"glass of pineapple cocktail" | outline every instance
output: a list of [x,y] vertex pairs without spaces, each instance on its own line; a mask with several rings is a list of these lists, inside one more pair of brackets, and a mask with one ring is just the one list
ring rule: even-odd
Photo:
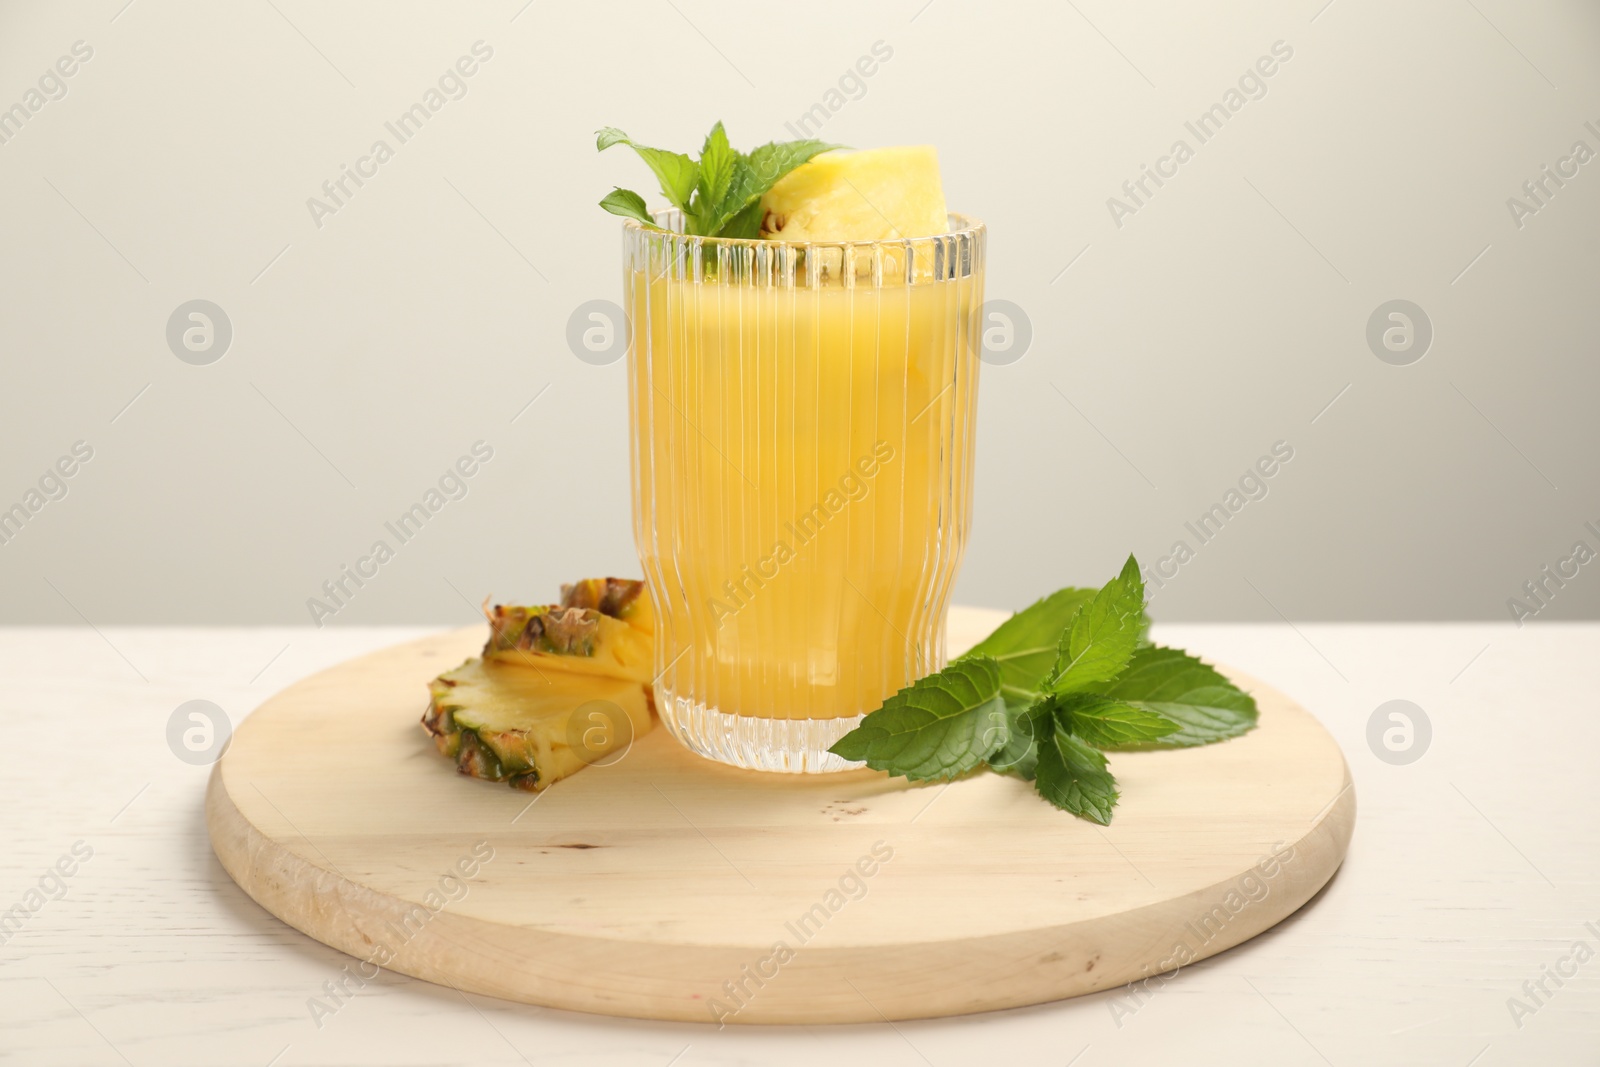
[[629,362],[635,538],[657,613],[655,699],[660,718],[675,738],[702,756],[745,767],[801,773],[848,768],[828,747],[897,690],[944,665],[945,611],[969,530],[985,238],[981,223],[953,213],[939,235],[851,244],[722,239],[685,235],[679,212],[655,215],[661,229],[625,224],[625,289],[632,334]]

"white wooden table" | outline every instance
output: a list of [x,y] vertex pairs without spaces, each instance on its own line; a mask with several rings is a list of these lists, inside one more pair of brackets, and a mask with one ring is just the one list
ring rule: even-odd
[[[1236,666],[1282,689],[1319,715],[1347,752],[1361,807],[1348,862],[1322,894],[1288,922],[1138,998],[1123,989],[1041,1007],[938,1021],[840,1027],[764,1028],[637,1022],[544,1010],[475,997],[383,972],[318,1025],[308,1005],[351,960],[269,917],[235,887],[210,852],[200,809],[208,769],[178,760],[165,739],[172,710],[189,699],[213,700],[235,720],[292,679],[424,629],[0,629],[0,700],[7,742],[0,751],[0,795],[8,824],[0,860],[0,917],[16,906],[0,943],[0,1063],[89,1065],[528,1064],[972,1064],[1331,1064],[1552,1065],[1600,1062],[1600,625],[1301,625],[1158,626],[1157,638]],[[1411,700],[1431,719],[1432,741],[1423,758],[1401,766],[1380,760],[1368,744],[1368,720],[1381,703]],[[1578,964],[1578,941],[1597,955]]]

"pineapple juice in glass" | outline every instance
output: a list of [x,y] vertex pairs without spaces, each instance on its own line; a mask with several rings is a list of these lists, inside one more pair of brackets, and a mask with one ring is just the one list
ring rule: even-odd
[[625,294],[632,332],[629,365],[635,539],[657,612],[655,700],[661,719],[673,736],[700,755],[743,767],[798,772],[852,767],[826,749],[895,691],[944,665],[944,619],[970,522],[985,230],[974,220],[950,214],[947,234],[845,245],[720,239],[683,235],[676,211],[656,216],[663,229],[625,224]]

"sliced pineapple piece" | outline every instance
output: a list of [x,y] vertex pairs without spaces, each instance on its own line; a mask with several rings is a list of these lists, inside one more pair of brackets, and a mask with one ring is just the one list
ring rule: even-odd
[[761,237],[789,242],[863,242],[930,236],[948,231],[948,220],[935,149],[931,146],[910,146],[851,151],[835,151],[821,154],[779,180],[762,198]]
[[652,726],[647,692],[637,683],[554,669],[537,670],[473,658],[430,682],[430,704],[421,721],[441,753],[455,760],[461,774],[509,783],[512,787],[535,792],[591,764],[607,762]]
[[653,681],[654,615],[648,592],[641,581],[608,578],[590,579],[563,586],[561,604],[544,606],[496,605],[489,614],[491,633],[483,654],[486,659],[521,666],[550,666],[575,672],[617,678],[648,686]]

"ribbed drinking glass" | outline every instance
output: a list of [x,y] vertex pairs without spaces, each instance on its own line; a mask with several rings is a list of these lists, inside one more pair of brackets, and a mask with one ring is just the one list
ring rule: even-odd
[[976,220],[951,214],[950,232],[933,237],[850,244],[799,244],[689,236],[675,211],[657,216],[665,230],[625,223],[625,291],[631,330],[629,369],[635,540],[657,613],[655,706],[672,736],[702,756],[744,767],[786,771],[826,771],[852,766],[826,749],[892,693],[944,665],[944,618],[970,525],[985,230]]

